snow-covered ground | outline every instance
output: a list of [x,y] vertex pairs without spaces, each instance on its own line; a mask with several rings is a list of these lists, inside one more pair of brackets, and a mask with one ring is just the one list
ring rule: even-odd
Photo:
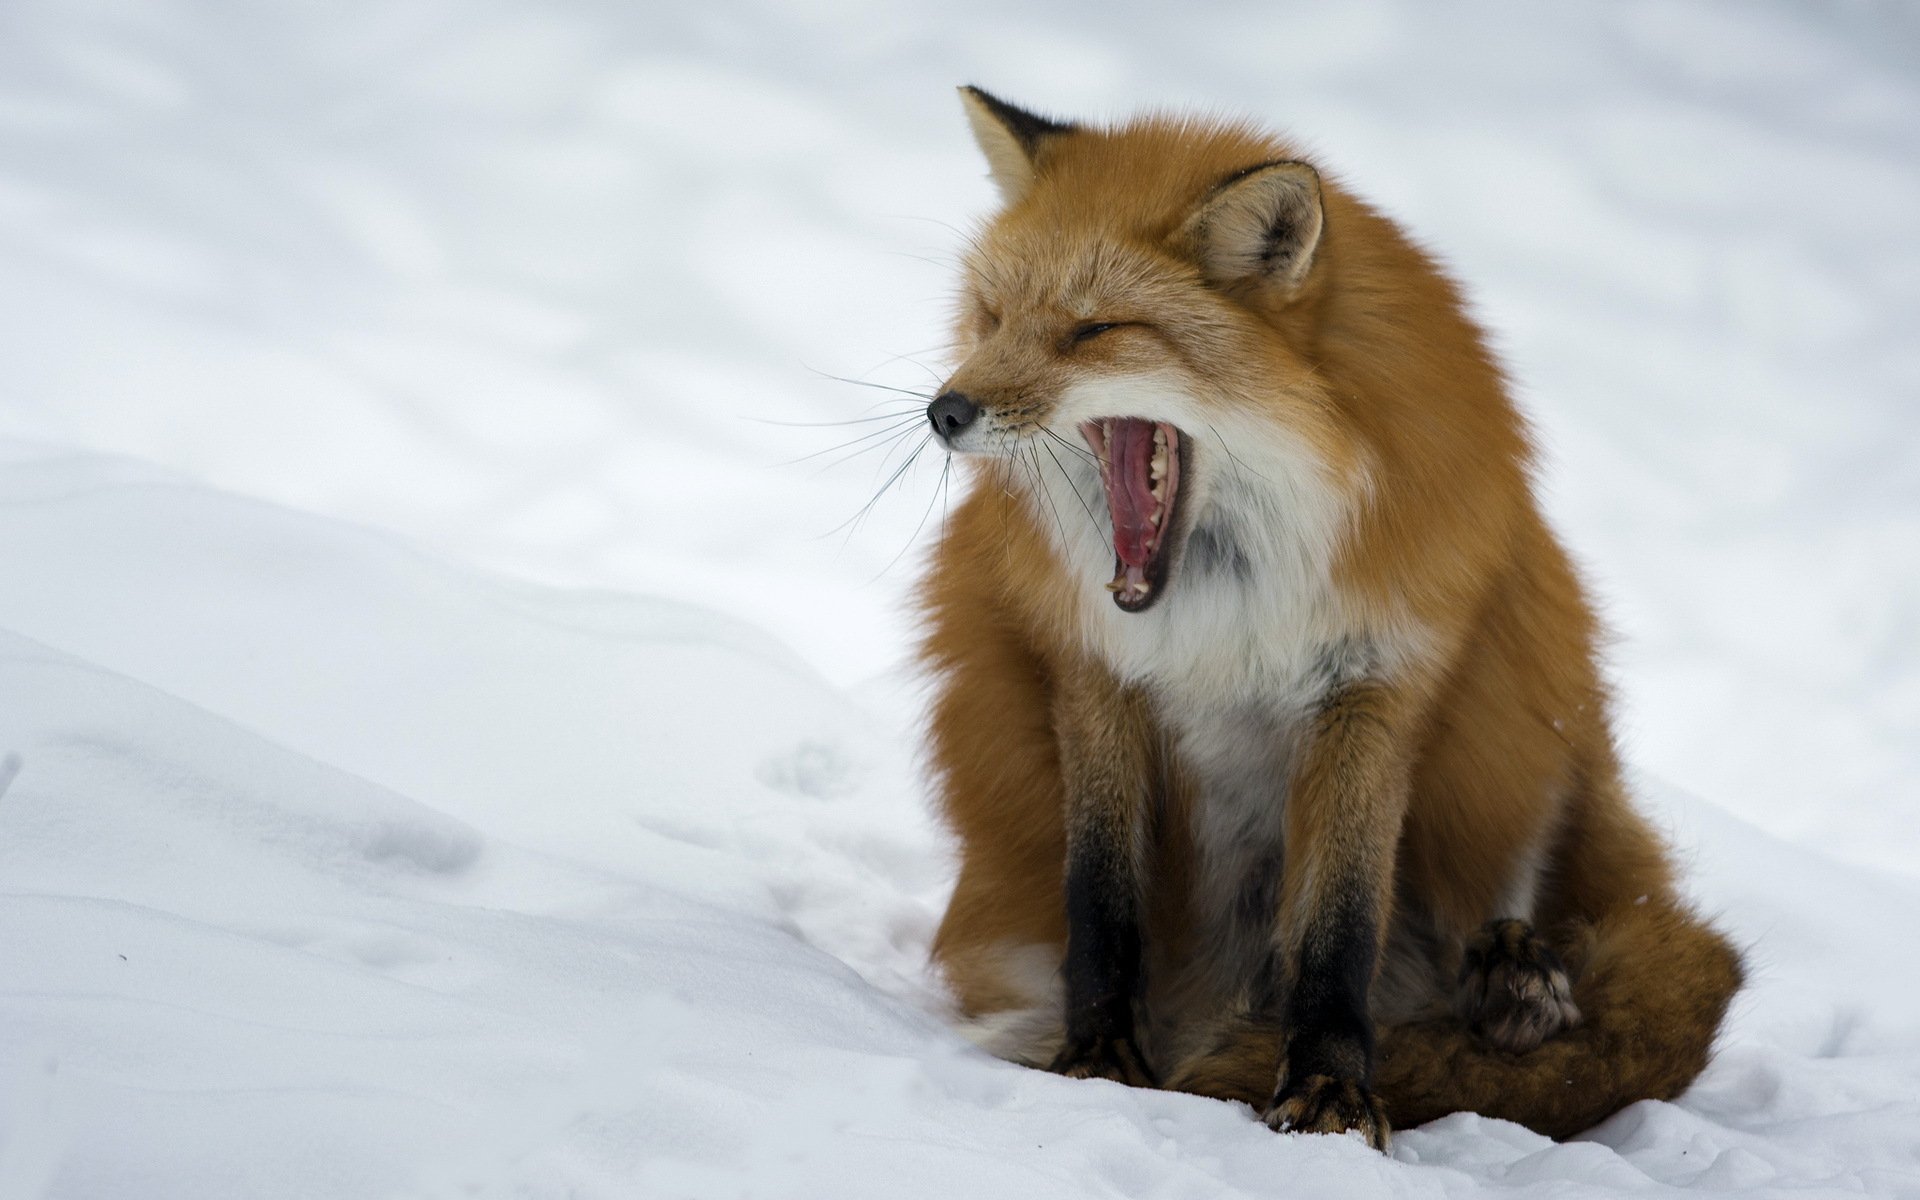
[[[0,8],[0,454],[0,1197],[1435,1195],[1530,1193],[1920,1194],[1920,302],[1920,14],[1896,5],[1122,5],[594,4],[581,0],[242,5],[11,0]],[[937,377],[951,253],[990,198],[950,89],[969,79],[1041,108],[1097,118],[1151,104],[1206,105],[1283,123],[1446,254],[1496,330],[1547,446],[1546,500],[1610,606],[1629,754],[1693,864],[1700,899],[1753,948],[1755,975],[1713,1068],[1680,1104],[1638,1106],[1567,1146],[1466,1116],[1400,1134],[1391,1162],[1342,1139],[1278,1139],[1230,1105],[1051,1078],[984,1060],[945,1031],[923,957],[949,868],[915,771],[904,595],[938,469],[915,471],[849,535],[835,532],[881,481],[878,453],[821,470],[836,432],[766,423],[856,417],[881,395],[827,374],[922,388]]]
[[1171,1195],[1478,1195],[1553,1183],[1570,1197],[1699,1188],[1895,1192],[1920,1186],[1920,949],[1907,934],[1920,886],[1842,867],[1660,787],[1648,798],[1697,852],[1698,893],[1755,952],[1757,970],[1722,1054],[1683,1105],[1638,1105],[1573,1145],[1464,1115],[1400,1135],[1392,1163],[1352,1140],[1277,1138],[1240,1106],[1061,1079],[987,1060],[942,1027],[923,961],[947,866],[916,789],[899,705],[853,700],[764,634],[699,608],[622,594],[531,588],[444,565],[386,537],[200,487],[138,464],[8,444],[0,466],[0,743],[11,751],[0,812],[0,1059],[6,1071],[0,1196],[73,1198]]

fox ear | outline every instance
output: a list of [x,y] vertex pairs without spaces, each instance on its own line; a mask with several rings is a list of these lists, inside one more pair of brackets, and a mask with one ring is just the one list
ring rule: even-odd
[[1036,158],[1043,143],[1053,137],[1073,132],[1073,125],[1055,122],[1007,103],[976,87],[964,86],[958,89],[975,139],[988,161],[990,175],[1007,204],[1014,204],[1027,192],[1036,176]]
[[1269,162],[1239,172],[1220,183],[1182,227],[1206,278],[1217,284],[1264,280],[1288,293],[1299,287],[1309,273],[1324,225],[1319,175],[1310,165],[1294,161]]

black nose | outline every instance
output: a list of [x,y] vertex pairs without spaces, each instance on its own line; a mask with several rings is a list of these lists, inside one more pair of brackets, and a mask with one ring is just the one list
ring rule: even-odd
[[927,415],[935,433],[949,440],[962,431],[976,419],[980,411],[977,405],[964,395],[956,392],[947,392],[938,396],[928,405]]

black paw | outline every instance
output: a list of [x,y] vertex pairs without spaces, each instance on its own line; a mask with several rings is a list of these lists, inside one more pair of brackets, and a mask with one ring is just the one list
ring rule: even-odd
[[1138,1087],[1155,1087],[1159,1082],[1133,1038],[1127,1035],[1099,1035],[1070,1041],[1047,1068],[1051,1071],[1072,1078],[1093,1078],[1106,1079]]
[[1455,1011],[1477,1037],[1496,1049],[1522,1054],[1580,1021],[1580,1012],[1571,997],[1571,985],[1560,959],[1524,920],[1510,919],[1489,921],[1467,946],[1456,993]]
[[1374,1149],[1384,1152],[1390,1147],[1391,1130],[1384,1108],[1373,1092],[1356,1081],[1324,1075],[1308,1075],[1284,1084],[1270,1102],[1263,1118],[1269,1127],[1279,1132],[1332,1133],[1359,1132]]

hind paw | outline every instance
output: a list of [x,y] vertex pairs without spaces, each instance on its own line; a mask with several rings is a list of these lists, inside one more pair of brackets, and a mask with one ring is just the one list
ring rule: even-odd
[[1374,1149],[1386,1152],[1390,1143],[1390,1127],[1382,1102],[1360,1082],[1323,1075],[1308,1075],[1296,1081],[1288,1081],[1274,1097],[1263,1116],[1265,1123],[1277,1132],[1324,1133],[1358,1132]]
[[1580,1012],[1571,997],[1571,985],[1560,959],[1524,920],[1510,919],[1489,921],[1468,944],[1458,982],[1455,1010],[1475,1035],[1494,1048],[1522,1054],[1580,1021]]

